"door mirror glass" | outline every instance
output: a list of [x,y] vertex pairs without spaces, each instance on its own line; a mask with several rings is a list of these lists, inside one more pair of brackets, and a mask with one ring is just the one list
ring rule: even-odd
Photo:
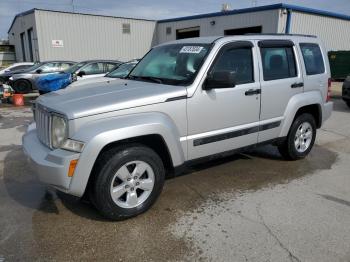
[[236,83],[236,76],[235,72],[223,70],[224,71],[219,71],[211,72],[207,77],[204,83],[203,88],[204,90],[208,90],[218,88],[231,88],[235,87]]
[[77,75],[80,77],[84,76],[85,75],[86,75],[85,71],[79,71]]

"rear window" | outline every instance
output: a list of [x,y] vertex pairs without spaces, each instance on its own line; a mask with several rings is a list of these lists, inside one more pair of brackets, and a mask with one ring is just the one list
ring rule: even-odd
[[307,75],[312,75],[321,74],[325,72],[324,62],[320,48],[317,44],[307,43],[301,43],[300,46],[302,53],[305,65]]

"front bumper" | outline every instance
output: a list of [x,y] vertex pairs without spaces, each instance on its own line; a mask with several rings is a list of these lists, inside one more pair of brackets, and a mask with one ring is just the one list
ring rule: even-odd
[[22,141],[23,145],[23,149],[28,159],[30,165],[35,174],[41,182],[47,184],[56,188],[66,193],[70,193],[70,190],[69,190],[72,178],[67,176],[70,163],[71,160],[75,159],[79,159],[80,154],[60,149],[52,150],[43,145],[39,140],[36,133],[35,124],[32,124],[28,129],[27,133],[23,136]]

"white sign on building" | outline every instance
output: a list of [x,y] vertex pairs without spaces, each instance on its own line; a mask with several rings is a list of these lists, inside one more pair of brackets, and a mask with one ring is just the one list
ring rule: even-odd
[[63,44],[63,40],[52,40],[52,47],[63,47],[64,45]]

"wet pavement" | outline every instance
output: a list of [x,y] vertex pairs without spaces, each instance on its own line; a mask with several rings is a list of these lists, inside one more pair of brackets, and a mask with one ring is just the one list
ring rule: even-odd
[[27,124],[31,121],[31,112],[29,108],[0,107],[0,261],[80,261],[84,260],[113,261],[350,261],[350,111],[341,100],[335,100],[335,109],[331,118],[318,133],[317,144],[306,159],[292,162],[282,160],[276,149],[270,145],[255,150],[213,161],[193,167],[181,176],[167,180],[160,198],[149,212],[135,218],[120,222],[113,222],[103,219],[88,202],[77,201],[39,184],[32,172],[28,169],[21,146],[21,137]]

